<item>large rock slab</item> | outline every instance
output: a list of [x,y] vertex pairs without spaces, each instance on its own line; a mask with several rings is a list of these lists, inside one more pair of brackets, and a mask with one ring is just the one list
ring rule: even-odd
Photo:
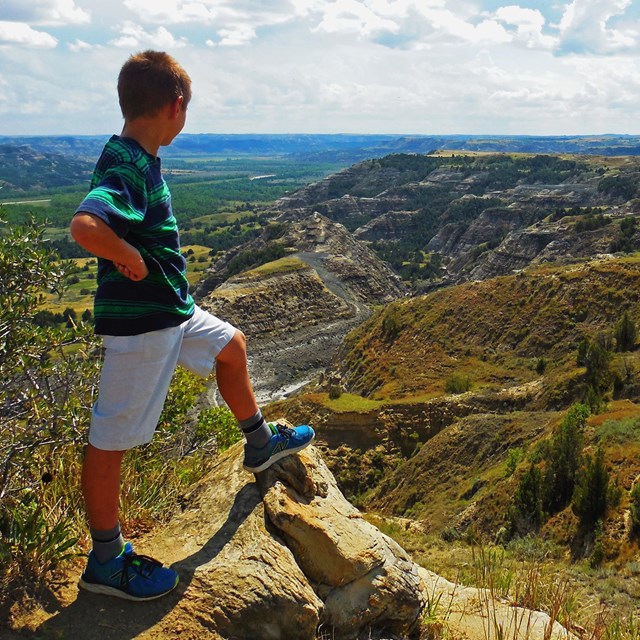
[[358,511],[345,499],[317,450],[312,447],[296,457],[288,458],[258,476],[267,516],[283,536],[301,568],[325,603],[323,623],[332,629],[336,637],[354,637],[361,629],[382,627],[405,638],[416,628],[424,605],[423,594],[424,589],[417,566],[400,546],[364,519]]
[[[419,572],[427,590],[425,596],[438,606],[434,606],[438,629],[447,629],[445,636],[461,640],[490,640],[502,638],[513,640],[578,640],[577,636],[570,632],[557,621],[546,613],[517,606],[498,598],[488,589],[461,586],[450,582],[435,573],[420,568]],[[423,637],[429,637],[428,630],[425,626]]]
[[382,627],[405,638],[417,625],[423,606],[423,586],[417,567],[402,548],[361,517],[358,511],[345,499],[317,449],[310,447],[299,455],[287,458],[255,477],[242,470],[242,447],[237,445],[224,455],[216,469],[188,496],[185,511],[147,544],[157,556],[171,562],[181,575],[186,592],[168,617],[176,622],[188,615],[194,617],[202,627],[203,638],[213,633],[240,640],[313,640],[319,627],[330,632],[332,638],[355,638],[361,633]]
[[323,602],[316,594],[289,549],[273,531],[268,530],[261,495],[253,475],[242,471],[242,446],[235,446],[216,468],[187,499],[187,509],[149,542],[150,548],[166,562],[171,562],[188,586],[183,597],[170,614],[176,620],[193,615],[202,627],[202,638],[215,631],[225,638],[277,640],[307,640],[314,637],[323,609]]

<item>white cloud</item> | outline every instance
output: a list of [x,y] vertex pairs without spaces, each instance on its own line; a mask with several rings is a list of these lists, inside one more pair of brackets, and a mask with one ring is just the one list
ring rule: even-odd
[[575,0],[566,6],[559,26],[561,45],[561,51],[565,53],[583,53],[610,54],[615,52],[637,48],[640,43],[638,30],[629,28],[624,30],[614,28],[610,23],[611,19],[622,15],[632,4],[631,0]]
[[169,48],[174,48],[186,46],[187,42],[185,38],[176,39],[164,26],[158,27],[155,31],[151,32],[146,31],[143,27],[132,22],[125,22],[120,27],[121,36],[108,42],[113,46],[121,48],[134,48],[142,46],[149,46],[160,49]]
[[57,26],[85,24],[90,22],[90,14],[75,4],[74,0],[28,0],[2,0],[2,15],[5,19],[37,25],[48,26]]
[[[143,0],[2,0],[0,27],[0,105],[24,105],[19,112],[8,106],[0,122],[0,133],[109,133],[121,125],[115,86],[118,70],[131,51],[146,48],[180,49],[175,54],[194,80],[194,95],[185,132],[343,132],[560,134],[565,133],[640,132],[637,107],[640,102],[640,58],[637,54],[640,7],[628,0],[562,0],[557,4],[525,0]],[[66,28],[46,33],[35,20],[59,20],[66,10]],[[72,12],[79,7],[94,20],[89,26]]]
[[191,2],[183,0],[124,0],[123,5],[145,22],[168,23],[174,24],[192,22],[201,22],[210,23],[216,20],[220,14],[220,8],[227,4],[226,0],[204,0]]
[[237,46],[246,44],[256,37],[256,33],[254,29],[248,25],[239,24],[230,28],[218,30],[218,34],[221,39],[219,43],[222,46]]
[[354,0],[338,0],[325,6],[323,18],[316,29],[330,33],[353,33],[366,37],[382,31],[397,33],[400,27],[395,21],[380,16],[360,1]]
[[543,28],[546,22],[544,15],[538,10],[525,8],[515,5],[503,6],[496,11],[496,18],[501,21],[509,25],[516,27],[515,41],[524,43],[526,47],[533,48],[539,47],[546,49],[552,49],[556,47],[558,41],[555,37],[543,34]]
[[17,45],[29,47],[50,49],[56,47],[58,42],[56,38],[45,32],[35,30],[25,23],[15,22],[0,21],[0,46],[5,45]]
[[299,16],[305,16],[311,13],[322,11],[328,3],[328,0],[290,0],[290,4],[293,10],[294,15]]
[[76,38],[74,41],[67,44],[69,50],[75,53],[90,51],[91,49],[99,47],[97,45],[93,45],[82,40]]
[[486,19],[476,25],[469,19],[465,19],[464,15],[442,8],[432,8],[420,5],[418,11],[426,21],[431,30],[428,38],[438,41],[447,40],[451,38],[477,44],[485,44],[490,43],[499,44],[508,42],[512,39],[503,26],[494,20]]

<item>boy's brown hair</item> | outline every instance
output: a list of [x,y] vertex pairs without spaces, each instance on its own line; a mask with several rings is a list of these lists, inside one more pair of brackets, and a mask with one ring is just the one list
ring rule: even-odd
[[121,70],[118,79],[118,93],[121,110],[125,120],[133,120],[139,117],[155,115],[165,106],[183,95],[183,109],[186,109],[191,97],[191,80],[189,76],[176,60],[166,53],[157,51],[148,50],[133,55],[126,61]]

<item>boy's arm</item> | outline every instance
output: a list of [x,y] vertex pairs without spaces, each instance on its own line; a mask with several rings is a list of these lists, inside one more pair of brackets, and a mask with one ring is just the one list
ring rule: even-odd
[[142,257],[137,249],[120,237],[105,223],[97,217],[89,213],[79,212],[73,218],[71,224],[71,235],[78,244],[93,255],[112,261],[119,272],[134,281],[139,281],[147,277],[149,271]]

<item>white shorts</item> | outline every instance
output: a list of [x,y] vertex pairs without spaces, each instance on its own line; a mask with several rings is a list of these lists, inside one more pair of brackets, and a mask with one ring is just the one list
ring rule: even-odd
[[99,450],[125,450],[151,441],[166,398],[172,376],[177,364],[205,378],[213,369],[216,358],[233,337],[236,331],[234,327],[196,306],[193,316],[179,326],[131,336],[103,336],[104,358],[99,387],[98,399],[93,408],[88,442]]

